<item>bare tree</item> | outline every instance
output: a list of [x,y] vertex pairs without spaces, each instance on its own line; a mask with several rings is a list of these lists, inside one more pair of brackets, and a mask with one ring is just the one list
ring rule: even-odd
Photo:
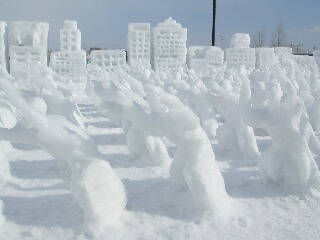
[[258,33],[252,37],[252,46],[256,48],[259,47],[264,47],[265,45],[265,30],[263,26]]
[[279,23],[276,28],[272,35],[271,42],[271,46],[274,47],[280,47],[287,46],[287,33],[282,23],[283,22],[279,22]]

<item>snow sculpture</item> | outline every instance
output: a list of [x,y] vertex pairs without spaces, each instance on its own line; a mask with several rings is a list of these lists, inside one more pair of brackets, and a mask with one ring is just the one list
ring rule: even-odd
[[0,228],[3,229],[3,226],[6,220],[3,214],[3,203],[0,198]]
[[[242,81],[242,87],[240,100],[242,112],[245,120],[250,126],[262,128],[268,133],[272,141],[271,147],[266,151],[262,153],[259,165],[260,171],[260,178],[262,182],[271,183],[288,192],[302,193],[308,191],[312,188],[320,189],[320,174],[317,165],[309,148],[306,135],[308,131],[301,131],[301,123],[305,124],[306,119],[302,120],[304,111],[303,106],[303,102],[299,97],[296,90],[289,79],[283,73],[279,67],[273,67],[270,74],[265,70],[270,79],[267,85],[266,89],[268,104],[264,109],[252,109],[250,101],[251,96],[250,85],[250,81],[243,72],[240,74]],[[285,92],[285,98],[282,97]]]
[[231,48],[249,48],[250,42],[250,38],[249,34],[241,33],[234,33],[230,41],[229,46]]
[[80,51],[81,49],[81,33],[79,29],[77,29],[77,22],[75,21],[71,21],[65,20],[63,24],[63,29],[60,29],[60,50],[63,51]]
[[86,74],[86,52],[84,51],[75,51],[71,52],[63,51],[55,51],[57,52],[52,52],[50,58],[50,68],[51,68],[58,74],[67,78],[75,78],[79,76],[85,76]]
[[[173,187],[176,191],[189,191],[193,198],[195,204],[196,210],[200,212],[211,211],[215,214],[220,214],[226,216],[231,209],[231,201],[225,190],[224,181],[218,167],[215,163],[215,156],[208,138],[201,126],[199,120],[196,116],[190,109],[185,107],[179,99],[175,96],[165,92],[158,87],[151,86],[148,88],[147,99],[153,111],[158,114],[158,122],[157,127],[160,126],[162,131],[177,147],[170,171],[171,182]],[[149,125],[146,127],[154,127]]]
[[128,57],[128,61],[129,65],[132,65],[134,61],[141,60],[139,61],[150,63],[151,59],[151,43],[150,24],[148,23],[130,23],[128,26],[127,48]]
[[21,70],[24,68],[26,63],[31,62],[39,62],[43,65],[47,65],[48,38],[49,23],[39,22],[13,22],[10,24],[9,41],[10,71],[11,75],[17,76]]
[[[224,123],[217,128],[217,137],[218,143],[215,149],[220,152],[229,152],[233,154],[240,155],[247,160],[255,160],[259,159],[260,155],[254,134],[253,129],[245,124],[242,114],[239,111],[239,95],[234,89],[230,89],[227,83],[226,87],[216,85],[212,90],[212,95],[208,95],[212,105],[216,107],[224,119]],[[231,79],[237,79],[237,72],[230,75]],[[226,83],[228,79],[224,78],[224,80]],[[244,69],[244,65],[243,67],[240,69]]]
[[320,50],[314,50],[313,55],[315,59],[319,69],[320,67]]
[[[142,125],[141,119],[136,120],[134,117],[137,113],[136,106],[130,98],[130,96],[134,96],[134,99],[140,99],[140,103],[145,109],[146,105],[144,98],[145,94],[142,83],[130,76],[125,72],[119,71],[118,76],[114,75],[111,76],[103,72],[101,81],[93,80],[87,87],[87,92],[92,98],[101,113],[111,117],[112,119],[121,114],[120,120],[117,120],[118,124],[121,122],[121,126],[126,134],[126,139],[129,151],[135,159],[135,163],[141,166],[160,165],[165,166],[169,166],[170,158],[161,135],[159,135],[157,131],[151,131],[144,127],[145,124],[150,125],[154,124],[153,119],[145,120]],[[114,113],[111,108],[113,108]]]
[[153,48],[152,66],[154,70],[158,70],[166,68],[172,69],[176,69],[186,64],[186,60],[187,50],[186,46],[187,36],[187,29],[181,27],[181,25],[171,18],[167,18],[163,23],[159,23],[158,26],[152,29],[152,50]]
[[[37,108],[32,104],[28,102],[31,100],[23,98],[21,92],[14,86],[10,75],[2,70],[0,80],[0,86],[6,94],[9,101],[20,112],[21,120],[15,127],[8,129],[1,129],[1,136],[5,139],[14,142],[34,144],[44,149],[57,159],[66,159],[72,171],[71,186],[71,191],[78,202],[84,213],[84,225],[85,231],[92,235],[99,234],[103,227],[107,224],[111,224],[119,218],[123,212],[126,204],[126,197],[124,187],[121,181],[113,171],[108,163],[100,158],[101,156],[94,142],[79,125],[69,120],[64,115],[52,114],[47,114],[44,107]],[[49,101],[42,100],[45,105],[49,106]]]
[[291,59],[293,55],[292,54],[292,48],[288,47],[275,47],[274,50],[276,58],[276,60],[281,61],[285,60],[289,60]]
[[94,65],[98,66],[103,69],[110,73],[112,72],[116,72],[118,68],[124,67],[126,63],[126,52],[123,50],[93,50],[90,55],[91,59],[91,64]]
[[29,22],[19,21],[17,22],[13,22],[10,24],[9,41],[9,45],[12,46],[24,46],[43,47],[47,52],[48,46],[48,37],[49,25],[48,23],[40,22]]
[[86,52],[81,49],[81,32],[77,28],[77,23],[74,21],[69,21],[65,20],[63,24],[63,29],[60,30],[60,51],[56,51],[51,53],[50,60],[50,67],[56,72],[61,75],[70,79],[74,82],[81,81],[81,78],[86,76],[86,62],[87,64],[86,56]]
[[188,65],[189,69],[191,69],[197,72],[201,70],[202,69],[207,69],[207,70],[211,69],[215,67],[221,67],[223,63],[224,59],[224,52],[220,49],[222,48],[211,46],[191,46],[189,47],[188,48]]
[[256,68],[260,69],[261,70],[265,67],[270,67],[274,64],[275,60],[275,53],[273,48],[269,48],[261,47],[255,49],[256,57]]
[[320,131],[320,120],[319,122],[320,116],[320,89],[318,89],[314,96],[315,98],[312,104],[309,109],[308,114],[310,118],[310,121],[314,130],[316,131]]
[[5,22],[1,22],[0,20],[0,66],[4,67],[4,68],[8,69],[8,62],[7,45],[7,37],[6,30],[7,24]]
[[255,55],[255,49],[249,47],[250,42],[250,38],[248,34],[241,33],[237,33],[232,36],[229,46],[230,47],[225,50],[225,60],[227,63],[227,67],[230,68],[239,68],[243,65],[247,68],[253,70],[255,67],[256,56]]
[[19,75],[24,68],[25,68],[27,63],[36,62],[38,62],[45,66],[46,64],[47,66],[47,51],[46,49],[42,47],[22,46],[10,46],[10,71],[11,75],[15,76],[19,76]]

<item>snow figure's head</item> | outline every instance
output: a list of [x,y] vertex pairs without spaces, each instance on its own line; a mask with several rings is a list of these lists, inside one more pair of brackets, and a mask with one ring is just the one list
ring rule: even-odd
[[280,103],[281,99],[283,95],[283,93],[280,85],[279,82],[275,81],[269,81],[266,85],[266,96],[269,103],[272,102]]

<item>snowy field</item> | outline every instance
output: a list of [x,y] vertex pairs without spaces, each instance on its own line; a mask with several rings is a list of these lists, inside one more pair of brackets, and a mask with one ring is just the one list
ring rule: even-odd
[[[108,160],[125,185],[128,199],[127,210],[117,225],[106,229],[103,239],[232,239],[318,239],[319,233],[320,209],[319,208],[320,198],[312,196],[301,197],[294,195],[286,195],[274,189],[266,188],[259,183],[259,175],[257,163],[236,158],[216,155],[217,162],[225,180],[227,193],[237,202],[237,214],[231,218],[231,222],[224,222],[211,216],[195,217],[185,205],[170,194],[168,169],[164,169],[160,167],[150,167],[144,168],[134,167],[127,148],[123,132],[120,128],[115,127],[108,119],[99,114],[93,105],[80,105],[80,109],[85,119],[85,123],[90,134],[96,142],[106,161]],[[47,152],[29,145],[14,145],[14,149],[10,158],[10,167],[14,179],[10,181],[1,196],[5,206],[4,213],[8,221],[3,230],[3,239],[74,239],[82,231],[83,213],[70,192],[70,181],[61,180],[57,161]],[[258,140],[259,149],[264,150],[270,145],[270,138],[261,136]],[[170,147],[172,153],[175,147]]]

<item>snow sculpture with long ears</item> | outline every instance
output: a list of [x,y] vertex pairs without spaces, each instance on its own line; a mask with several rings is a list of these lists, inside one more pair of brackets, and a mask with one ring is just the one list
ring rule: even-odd
[[[126,73],[121,71],[116,75],[103,74],[97,79],[92,79],[90,83],[88,83],[86,90],[88,94],[93,100],[101,113],[110,116],[116,115],[122,118],[117,120],[121,123],[122,127],[126,136],[126,141],[130,152],[136,160],[136,164],[140,164],[141,166],[152,165],[162,165],[167,166],[170,162],[170,158],[168,154],[167,149],[161,136],[158,136],[156,132],[150,132],[142,125],[132,119],[133,104],[128,95],[135,96],[139,98],[145,97],[145,93],[142,84],[137,80]],[[123,113],[123,115],[113,113],[109,108],[115,105],[118,109],[117,113]],[[144,124],[152,124],[152,120],[149,122]]]
[[[289,79],[285,75],[280,68],[276,66],[272,68],[270,78],[266,88],[266,92],[268,103],[265,108],[257,109],[251,107],[251,99],[250,82],[245,73],[241,72],[242,86],[240,100],[240,106],[245,120],[250,126],[262,128],[268,133],[272,141],[271,147],[266,151],[262,153],[259,165],[260,171],[260,178],[262,182],[274,184],[286,192],[290,192],[301,193],[306,192],[313,188],[320,190],[320,174],[317,165],[309,148],[306,135],[307,131],[301,131],[301,120],[304,110],[304,106],[303,102],[299,97],[296,90]],[[267,69],[265,74],[269,74]]]
[[[217,130],[217,136],[218,144],[215,149],[220,152],[227,151],[238,154],[240,153],[244,159],[250,160],[254,160],[258,159],[260,155],[254,134],[253,129],[245,124],[242,116],[239,111],[239,94],[234,90],[235,86],[231,87],[231,83],[225,83],[227,85],[223,86],[216,84],[210,87],[211,89],[211,94],[207,94],[208,101],[211,101],[212,105],[216,107],[222,116],[226,120]],[[236,71],[229,76],[229,78],[234,80],[236,82],[240,81],[237,76]],[[219,78],[224,76],[219,76],[221,73],[217,76]],[[229,81],[228,77],[227,79],[225,82]]]
[[[84,213],[84,228],[87,233],[92,234],[98,234],[106,224],[111,224],[119,218],[123,214],[127,199],[123,184],[107,162],[102,160],[94,141],[87,135],[79,125],[70,121],[64,115],[47,114],[45,107],[38,108],[30,103],[23,96],[20,90],[15,87],[10,76],[3,68],[0,73],[0,87],[4,91],[9,102],[18,110],[21,115],[21,120],[13,127],[9,129],[1,128],[1,135],[3,139],[13,142],[33,144],[41,147],[58,159],[66,159],[72,171],[71,184],[71,192],[78,202]],[[42,99],[41,100],[43,106],[47,103]]]
[[[226,216],[232,207],[231,200],[225,189],[224,180],[215,161],[215,156],[208,138],[206,134],[200,125],[199,119],[189,108],[185,107],[177,97],[171,94],[165,92],[160,88],[152,85],[148,87],[147,98],[153,113],[147,113],[141,108],[133,112],[136,119],[147,128],[151,128],[154,131],[160,131],[177,146],[173,161],[170,170],[170,176],[173,189],[179,192],[189,192],[194,200],[196,212],[205,212],[210,211],[214,214]],[[154,124],[145,124],[144,119],[153,118]]]

